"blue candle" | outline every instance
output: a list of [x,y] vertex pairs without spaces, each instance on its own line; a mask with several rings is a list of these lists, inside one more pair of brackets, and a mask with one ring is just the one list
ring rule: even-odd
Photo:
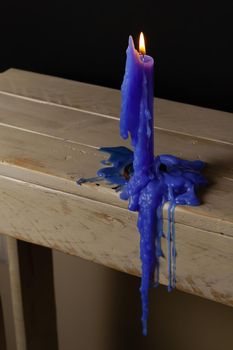
[[159,282],[159,260],[163,253],[161,249],[161,239],[163,235],[163,222],[162,211],[165,201],[170,201],[168,212],[168,230],[167,234],[168,246],[168,291],[172,290],[175,286],[176,278],[176,258],[174,212],[176,204],[184,204],[195,205],[199,204],[195,192],[196,185],[206,184],[205,180],[200,174],[194,172],[201,170],[204,164],[200,161],[186,162],[169,155],[154,157],[153,108],[153,86],[154,62],[152,57],[145,55],[145,45],[141,47],[142,37],[142,32],[140,38],[140,53],[135,49],[132,37],[129,38],[125,74],[122,86],[122,103],[120,125],[121,136],[125,139],[130,135],[132,145],[134,149],[133,171],[129,181],[122,190],[121,199],[129,199],[129,210],[138,211],[138,228],[140,235],[140,254],[142,265],[142,275],[140,288],[142,305],[142,320],[143,334],[147,335],[147,322],[149,310],[148,303],[148,295],[149,287],[153,285],[157,286]]
[[148,178],[150,174],[154,159],[153,111],[153,87],[154,61],[152,57],[145,55],[145,49],[143,35],[141,32],[140,38],[141,46],[140,44],[141,52],[140,53],[135,49],[132,37],[129,37],[129,45],[127,51],[127,57],[125,74],[122,86],[122,103],[120,123],[120,131],[121,135],[124,139],[128,138],[128,134],[130,133],[132,146],[134,147],[134,175],[135,181],[142,176]]
[[114,189],[120,192],[120,197],[129,201],[129,210],[138,211],[138,220],[137,225],[140,235],[140,254],[142,270],[141,285],[142,319],[143,334],[147,335],[147,321],[149,312],[148,295],[149,287],[159,285],[159,261],[163,254],[161,247],[161,238],[165,235],[163,231],[163,206],[165,202],[169,201],[168,212],[168,229],[167,234],[168,250],[167,254],[168,276],[168,290],[171,291],[175,287],[176,279],[175,219],[174,214],[176,205],[200,205],[196,193],[198,186],[207,186],[207,180],[200,174],[204,164],[201,160],[189,161],[180,159],[172,155],[161,155],[154,157],[153,118],[153,70],[154,62],[152,57],[145,55],[145,46],[140,46],[140,53],[135,49],[132,37],[130,37],[127,52],[126,70],[122,86],[122,103],[120,123],[120,135],[126,140],[130,134],[133,151],[121,146],[100,148],[100,151],[110,153],[109,159],[101,162],[106,166],[99,170],[96,177],[89,179],[78,179],[79,185],[88,181],[95,182],[105,179],[110,183],[114,184]]
[[[134,149],[134,157],[133,166],[134,172],[127,186],[120,196],[123,198],[129,198],[129,210],[139,211],[138,223],[138,227],[140,234],[140,253],[142,264],[142,279],[141,284],[142,314],[143,334],[147,334],[148,302],[148,292],[150,284],[153,283],[155,268],[157,264],[157,258],[160,254],[160,246],[155,246],[156,238],[155,236],[157,231],[155,228],[157,225],[155,212],[159,206],[162,194],[161,187],[157,180],[153,181],[154,177],[154,153],[153,112],[153,89],[154,61],[152,57],[145,55],[145,47],[142,32],[140,38],[140,53],[135,49],[132,37],[129,37],[125,74],[122,86],[122,103],[120,123],[120,131],[121,135],[125,140],[130,133],[132,145]],[[162,227],[159,233],[162,234]]]

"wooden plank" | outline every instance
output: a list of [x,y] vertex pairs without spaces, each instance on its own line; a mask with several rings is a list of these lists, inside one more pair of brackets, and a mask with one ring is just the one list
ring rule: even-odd
[[[1,93],[17,95],[29,99],[34,99],[49,104],[61,105],[65,108],[71,108],[75,110],[92,112],[94,114],[101,114],[104,116],[119,118],[120,106],[120,92],[117,90],[81,83],[50,76],[46,76],[30,72],[26,72],[14,69],[11,69],[0,74],[0,89]],[[155,126],[160,129],[203,138],[211,140],[216,140],[232,144],[232,114],[225,112],[213,110],[157,98],[155,102]]]
[[53,268],[52,254],[52,250],[38,245],[19,240],[18,243],[18,251],[20,270],[20,275],[22,294],[25,327],[26,331],[27,348],[30,350],[39,350],[43,349],[47,350],[58,350],[56,314]]
[[7,349],[18,350],[26,350],[26,340],[24,320],[22,301],[21,288],[18,259],[17,242],[15,238],[7,236],[7,237],[0,235],[0,244],[2,248],[0,258],[0,293],[2,302],[3,310],[3,315],[5,327]]
[[10,279],[11,291],[10,291],[12,299],[12,308],[14,320],[14,324],[16,337],[16,346],[17,350],[26,350],[26,340],[24,320],[22,300],[21,288],[18,257],[17,244],[17,240],[13,237],[7,237],[7,243],[8,259],[10,275]]
[[[100,153],[96,148],[87,146],[73,141],[68,141],[63,138],[44,136],[46,135],[36,134],[23,130],[2,125],[0,128],[0,167],[2,175],[6,175],[11,177],[76,194],[96,200],[126,208],[127,203],[119,199],[117,194],[109,187],[104,184],[98,187],[94,184],[88,184],[80,187],[76,185],[75,179],[82,177],[93,177],[100,166],[100,161],[107,156]],[[211,165],[208,174],[208,178],[212,182],[211,189],[203,192],[202,196],[204,205],[197,207],[177,207],[176,212],[176,218],[177,222],[215,232],[223,233],[229,235],[233,235],[233,222],[231,206],[233,199],[233,183],[231,179],[230,169],[223,169],[224,174],[219,174],[213,170],[211,172]],[[199,146],[198,153],[202,152],[202,159],[218,164],[227,153],[230,158],[232,146],[222,144],[214,149],[215,143],[204,141],[202,142],[206,143]],[[166,134],[161,139],[161,146],[160,150],[166,152],[174,137]],[[184,152],[188,159],[191,154],[195,160],[195,153],[190,151],[190,144],[188,138],[183,145]],[[109,138],[114,142],[114,125],[109,131]],[[80,131],[78,127],[76,129],[78,135],[86,134],[88,139],[88,133]],[[97,142],[101,142],[101,137],[96,133]],[[174,145],[179,145],[179,138],[175,140]],[[88,140],[95,140],[93,134]],[[166,217],[166,206],[164,213]],[[52,129],[48,132],[52,133]],[[101,136],[101,129],[99,133]]]
[[[0,204],[1,213],[0,230],[6,234],[19,239],[42,245],[84,258],[135,275],[140,275],[139,246],[139,236],[135,230],[136,220],[136,214],[128,212],[127,210],[62,192],[53,190],[6,178],[1,177],[0,186],[0,193],[2,200]],[[178,288],[198,295],[230,305],[233,304],[232,284],[233,280],[232,270],[233,258],[233,238],[219,235],[176,223],[178,256],[177,261],[177,272]],[[161,265],[161,283],[166,284],[167,280],[166,264],[164,259]],[[166,254],[166,241],[163,239],[163,248]]]
[[[75,180],[80,177],[93,177],[99,167],[100,160],[108,156],[98,153],[98,147],[125,145],[118,133],[119,92],[113,90],[67,81],[60,79],[11,70],[0,76],[0,146],[0,190],[2,201],[0,205],[3,218],[0,227],[3,233],[20,239],[39,244],[88,259],[129,273],[140,275],[140,268],[136,222],[137,214],[127,212],[127,203],[120,200],[116,192],[109,186],[103,183],[77,186]],[[232,305],[232,243],[233,231],[232,202],[233,198],[232,137],[229,132],[232,121],[229,114],[202,109],[198,111],[192,106],[175,105],[171,102],[175,112],[161,113],[158,119],[168,123],[162,127],[157,125],[156,136],[156,153],[171,153],[187,159],[201,159],[208,162],[207,174],[212,186],[201,194],[204,204],[199,207],[176,207],[176,222],[178,245],[178,288],[218,301]],[[205,126],[196,137],[197,125],[192,129],[191,121],[197,113]],[[167,283],[164,260],[162,266],[161,283]],[[221,131],[217,134],[216,129],[219,123],[221,117]],[[179,120],[179,108],[186,111]],[[187,117],[188,123],[181,120]],[[164,211],[166,225],[166,207]],[[170,102],[165,102],[164,109]],[[213,124],[213,131],[208,127]],[[172,123],[178,124],[174,128]]]
[[1,350],[7,350],[6,345],[6,344],[5,327],[4,322],[2,306],[1,293],[0,296],[0,346]]
[[[31,132],[40,133],[83,144],[95,147],[95,148],[111,146],[124,145],[130,147],[130,143],[122,140],[119,135],[119,121],[109,118],[104,118],[99,115],[94,115],[71,110],[64,110],[60,107],[41,104],[35,102],[22,100],[11,96],[0,95],[0,125],[17,127]],[[161,130],[156,130],[155,137],[156,142],[155,149],[156,153],[170,153],[188,159],[201,159],[209,164],[215,173],[217,172],[229,177],[233,178],[233,164],[231,160],[233,152],[233,146],[220,142],[213,142],[206,140],[177,133]]]

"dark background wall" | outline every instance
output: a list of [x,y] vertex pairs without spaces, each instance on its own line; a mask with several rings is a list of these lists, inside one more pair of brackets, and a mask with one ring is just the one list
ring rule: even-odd
[[67,0],[59,1],[44,0],[38,1],[28,0],[14,1],[8,0],[1,4],[1,19],[0,23],[1,43],[0,68],[14,67],[110,87],[120,88],[124,71],[125,57],[125,51],[129,34],[133,35],[136,41],[140,31],[143,30],[147,39],[148,54],[153,55],[156,61],[155,80],[155,95],[161,97],[228,111],[232,111],[232,89],[230,85],[233,79],[232,26],[233,11],[232,0],[213,1],[209,0],[200,1],[196,0],[167,1],[163,0],[131,1],[103,1]]

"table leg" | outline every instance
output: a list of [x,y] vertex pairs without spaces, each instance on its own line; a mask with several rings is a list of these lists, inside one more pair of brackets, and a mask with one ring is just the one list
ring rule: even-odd
[[[5,339],[7,349],[12,350],[26,350],[26,341],[24,320],[23,311],[20,276],[18,256],[17,243],[17,239],[8,236],[0,235],[0,293],[2,313],[4,325]],[[0,341],[0,347],[1,345],[1,339]]]

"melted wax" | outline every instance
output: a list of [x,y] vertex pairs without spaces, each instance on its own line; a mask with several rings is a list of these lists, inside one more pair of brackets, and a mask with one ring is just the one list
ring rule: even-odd
[[[204,168],[204,164],[201,160],[191,161],[183,160],[171,155],[161,155],[154,158],[152,170],[149,178],[143,178],[135,184],[134,171],[134,153],[126,147],[109,147],[100,148],[100,152],[106,152],[110,154],[109,159],[101,162],[108,166],[101,169],[97,172],[98,177],[87,181],[94,181],[104,179],[112,184],[117,185],[117,189],[121,191],[120,197],[125,200],[129,199],[129,210],[134,211],[138,211],[138,220],[137,224],[140,235],[140,254],[142,265],[142,275],[140,288],[142,304],[142,316],[143,334],[147,335],[147,322],[149,309],[148,304],[148,294],[150,286],[158,286],[159,282],[159,261],[163,254],[161,247],[161,239],[164,235],[163,228],[163,206],[165,202],[169,202],[168,211],[168,229],[167,233],[168,249],[168,290],[170,291],[175,287],[176,279],[176,258],[174,212],[176,205],[188,205],[195,206],[201,204],[196,193],[199,186],[206,186],[207,182],[200,172]],[[80,179],[78,183],[80,184],[88,180]]]
[[174,213],[176,205],[198,205],[199,203],[196,193],[199,186],[206,185],[206,181],[200,172],[204,165],[203,161],[186,161],[171,155],[162,155],[154,157],[153,107],[153,72],[154,62],[152,57],[140,55],[134,46],[133,40],[130,36],[127,52],[126,70],[122,87],[122,100],[120,124],[120,130],[122,138],[127,139],[130,134],[134,152],[124,147],[101,148],[100,151],[110,153],[109,160],[101,162],[106,166],[98,171],[98,177],[93,179],[79,179],[78,184],[88,181],[94,181],[104,179],[113,184],[117,185],[117,190],[121,190],[120,197],[125,200],[129,200],[129,210],[138,212],[137,226],[140,233],[140,254],[142,266],[142,275],[140,288],[142,305],[142,318],[143,334],[147,335],[147,322],[149,309],[148,304],[148,294],[150,286],[157,286],[159,282],[159,264],[160,258],[163,254],[161,247],[161,239],[163,235],[163,206],[165,202],[169,202],[168,211],[168,230],[167,234],[168,248],[168,291],[172,290],[175,286],[176,280],[176,258],[175,235]]
[[150,179],[142,179],[139,185],[135,185],[134,171],[132,161],[134,155],[132,151],[124,147],[104,147],[99,151],[110,153],[110,158],[103,163],[110,165],[98,171],[98,176],[104,178],[110,183],[118,185],[121,191],[120,195],[121,199],[129,200],[129,210],[138,211],[138,220],[137,224],[140,235],[140,254],[142,265],[142,276],[140,289],[142,302],[142,314],[143,334],[147,335],[148,303],[148,292],[150,286],[158,286],[159,282],[159,260],[163,253],[161,247],[161,239],[164,235],[163,230],[163,207],[164,203],[169,202],[168,211],[168,229],[167,233],[168,251],[168,290],[170,291],[175,287],[176,279],[176,259],[174,211],[177,204],[182,205],[199,205],[200,203],[196,193],[199,186],[206,186],[207,182],[200,172],[204,166],[203,162],[199,160],[191,161],[183,160],[171,155],[161,155],[154,158]]

